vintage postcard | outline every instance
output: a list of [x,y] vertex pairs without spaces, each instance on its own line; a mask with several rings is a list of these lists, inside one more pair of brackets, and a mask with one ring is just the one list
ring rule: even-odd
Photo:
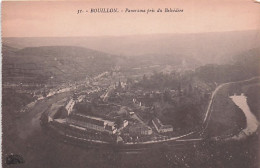
[[1,1],[2,53],[2,104],[1,108],[2,126],[2,167],[9,168],[17,167],[22,168],[260,168],[260,159],[259,129],[260,123],[260,2],[256,0],[105,0],[70,1],[63,0],[39,1],[34,0],[12,1]]

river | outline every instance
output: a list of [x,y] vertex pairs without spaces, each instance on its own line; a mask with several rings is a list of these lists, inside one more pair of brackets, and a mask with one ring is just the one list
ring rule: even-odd
[[240,139],[245,138],[245,137],[250,135],[257,131],[259,124],[259,123],[255,116],[251,111],[247,103],[247,97],[242,93],[241,95],[237,95],[231,96],[230,97],[232,100],[243,112],[245,114],[246,120],[247,125],[245,129],[242,130],[239,134],[232,137],[231,139]]

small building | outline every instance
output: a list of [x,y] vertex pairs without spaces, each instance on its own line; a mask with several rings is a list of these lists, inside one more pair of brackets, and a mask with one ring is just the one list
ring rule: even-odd
[[48,122],[49,122],[53,121],[53,117],[52,119],[49,115],[48,118]]
[[128,121],[126,120],[124,120],[123,123],[123,127],[126,127],[128,125]]
[[75,104],[75,102],[72,98],[67,104],[65,107],[65,108],[68,112],[68,115],[70,115],[70,113],[71,113],[74,106]]
[[163,125],[159,119],[157,118],[156,118],[152,120],[152,122],[158,133],[163,133],[172,132],[173,130],[173,129],[172,125]]
[[129,112],[130,115],[134,115],[136,113],[134,112]]
[[77,102],[82,102],[86,96],[85,95],[81,95],[77,98]]
[[144,135],[151,135],[152,133],[152,129],[149,127],[145,125],[139,124],[138,124],[131,126],[129,129],[129,134],[132,135],[139,135],[137,136]]

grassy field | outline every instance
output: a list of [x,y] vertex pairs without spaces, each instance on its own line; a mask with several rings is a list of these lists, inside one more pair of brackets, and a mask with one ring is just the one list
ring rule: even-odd
[[216,96],[213,101],[212,108],[212,114],[209,122],[208,131],[208,136],[209,136],[232,135],[237,133],[244,128],[245,128],[246,124],[246,120],[244,114],[232,101],[229,97],[229,86],[224,86],[216,95]]
[[247,101],[249,106],[252,113],[255,114],[255,115],[259,122],[260,118],[260,84],[255,84],[257,85],[254,85],[249,88],[245,91],[245,95],[247,96]]
[[250,108],[252,112],[257,118],[259,121],[260,107],[260,83],[259,78],[250,81],[239,83],[235,83],[224,86],[217,94],[213,101],[212,108],[212,114],[210,119],[208,133],[210,136],[229,135],[233,135],[238,133],[238,132],[246,127],[246,121],[244,113],[234,103],[229,97],[231,95],[244,93],[248,97],[247,101]]

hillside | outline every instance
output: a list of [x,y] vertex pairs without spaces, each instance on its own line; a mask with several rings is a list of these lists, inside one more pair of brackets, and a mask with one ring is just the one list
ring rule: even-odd
[[3,81],[29,82],[42,83],[52,80],[52,82],[62,82],[66,80],[74,80],[83,79],[87,76],[95,75],[96,74],[110,69],[115,66],[116,62],[116,56],[112,56],[108,54],[81,47],[67,46],[55,46],[35,47],[25,48],[20,50],[16,50],[8,46],[4,46],[3,53]]
[[22,48],[29,47],[66,45],[69,46],[79,46],[88,48],[112,54],[133,57],[139,57],[143,55],[149,55],[153,54],[158,56],[169,55],[169,56],[178,55],[184,56],[195,59],[202,64],[211,63],[226,63],[233,59],[233,57],[240,53],[257,47],[260,42],[259,30],[251,30],[247,31],[219,32],[188,34],[155,34],[145,35],[113,36],[91,37],[48,37],[16,38],[3,38],[3,42],[4,44],[18,48]]
[[254,76],[259,76],[260,74],[260,48],[255,48],[239,54],[233,61],[231,64],[224,64],[220,65],[214,64],[208,64],[204,66],[197,68],[195,72],[198,77],[204,81],[222,83],[247,79]]
[[19,49],[11,47],[6,45],[2,45],[2,54],[3,52],[2,56],[5,56],[3,57],[10,55],[15,54],[15,52]]
[[161,71],[168,68],[170,70],[175,69],[180,67],[185,68],[197,68],[200,64],[197,60],[187,56],[178,54],[173,55],[161,54],[149,54],[138,57],[127,57],[114,55],[82,47],[70,46],[52,46],[28,47],[21,49],[17,49],[9,46],[3,45],[3,79],[7,82],[23,82],[28,83],[32,82],[41,83],[49,82],[54,83],[59,83],[65,81],[72,81],[86,78],[86,76],[91,76],[106,71],[108,71],[117,66],[121,67],[121,71],[130,74],[149,73],[155,70]]

